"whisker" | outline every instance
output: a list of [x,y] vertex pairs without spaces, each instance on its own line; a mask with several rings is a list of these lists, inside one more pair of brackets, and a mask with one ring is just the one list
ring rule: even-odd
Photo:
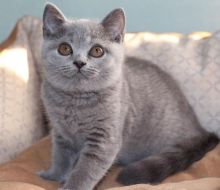
[[100,71],[94,68],[89,68],[85,70],[85,72],[92,73],[97,74],[95,73],[100,73],[98,72]]

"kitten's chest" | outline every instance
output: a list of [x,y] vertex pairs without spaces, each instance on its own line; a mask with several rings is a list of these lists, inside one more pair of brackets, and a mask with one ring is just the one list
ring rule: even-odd
[[[71,131],[81,129],[89,129],[93,125],[97,118],[97,114],[96,116],[97,111],[96,107],[91,108],[87,108],[81,109],[77,107],[74,101],[72,104],[70,102],[69,105],[64,106],[64,108],[62,111],[62,112],[57,111],[55,114],[56,118],[59,118],[59,125],[61,125],[61,126],[71,130]],[[58,109],[60,109],[59,107]]]
[[97,111],[98,109],[98,105],[95,105],[91,106],[92,102],[87,102],[83,100],[71,100],[69,101],[65,99],[63,99],[63,105],[55,104],[52,106],[51,107],[51,111],[52,111],[54,115],[54,120],[55,118],[59,119],[59,122],[62,122],[62,125],[74,126],[77,127],[81,126],[82,127],[86,125],[89,125],[94,119],[95,121]]
[[69,95],[66,95],[62,93],[51,93],[51,91],[45,91],[43,94],[43,98],[47,112],[48,115],[53,127],[55,127],[64,132],[73,134],[80,130],[81,131],[85,131],[90,129],[95,123],[100,116],[103,117],[101,116],[103,115],[98,113],[102,112],[103,107],[99,105],[99,102],[98,97],[90,95],[81,97],[77,97]]

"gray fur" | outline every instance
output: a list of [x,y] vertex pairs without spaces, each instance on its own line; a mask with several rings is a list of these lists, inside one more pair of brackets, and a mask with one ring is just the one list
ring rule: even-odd
[[[44,16],[44,42],[42,52],[44,63],[45,79],[42,86],[42,98],[50,121],[53,127],[52,137],[53,141],[53,147],[52,164],[48,171],[43,171],[38,174],[47,179],[57,180],[64,183],[63,189],[86,190],[92,190],[114,163],[128,165],[119,176],[119,181],[128,184],[140,182],[156,182],[175,172],[188,166],[192,161],[200,158],[211,148],[209,134],[202,129],[193,111],[175,82],[169,75],[150,63],[133,58],[124,58],[123,47],[123,42],[125,20],[123,11],[119,9],[113,11],[100,23],[89,20],[67,20],[54,5],[48,4],[45,9]],[[99,44],[105,48],[105,54],[100,58],[93,58],[87,54],[94,44]],[[69,56],[58,55],[57,48],[61,42],[67,42],[72,45],[73,53]],[[81,68],[81,75],[73,61],[82,61],[87,64]],[[197,158],[188,156],[189,150],[195,150],[202,154]],[[172,156],[179,162],[190,159],[186,164],[181,165],[170,163]],[[143,172],[144,179],[135,178]],[[141,163],[142,168],[137,169]],[[149,169],[154,171],[150,174]],[[154,168],[149,168],[153,164]],[[158,175],[162,172],[163,176]]]

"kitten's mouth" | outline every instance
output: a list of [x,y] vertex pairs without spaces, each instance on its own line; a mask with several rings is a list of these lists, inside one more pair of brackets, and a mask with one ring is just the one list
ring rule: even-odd
[[81,70],[80,69],[76,70],[67,72],[63,72],[63,76],[69,78],[70,80],[75,79],[78,81],[83,80],[81,81],[85,80],[89,80],[93,78],[94,78],[92,74],[87,72],[88,71]]
[[79,69],[76,73],[76,75],[82,77],[86,79],[88,79],[88,77]]

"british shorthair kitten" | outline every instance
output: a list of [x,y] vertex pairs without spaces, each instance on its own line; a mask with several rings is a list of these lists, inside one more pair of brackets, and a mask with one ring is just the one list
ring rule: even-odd
[[92,190],[113,164],[119,164],[125,166],[118,177],[118,181],[126,185],[141,183],[158,183],[168,176],[186,168],[195,161],[200,159],[205,153],[213,148],[218,143],[218,139],[201,128],[200,124],[193,110],[173,78],[153,64],[136,58],[124,56],[123,40],[125,27],[125,16],[122,9],[115,9],[100,22],[89,20],[68,20],[53,4],[47,4],[43,16],[43,34],[44,40],[42,50],[43,65],[45,77],[42,86],[42,97],[48,117],[53,127],[52,132],[52,162],[49,170],[39,172],[39,175],[46,179],[59,181],[65,183],[61,189],[80,190]]

